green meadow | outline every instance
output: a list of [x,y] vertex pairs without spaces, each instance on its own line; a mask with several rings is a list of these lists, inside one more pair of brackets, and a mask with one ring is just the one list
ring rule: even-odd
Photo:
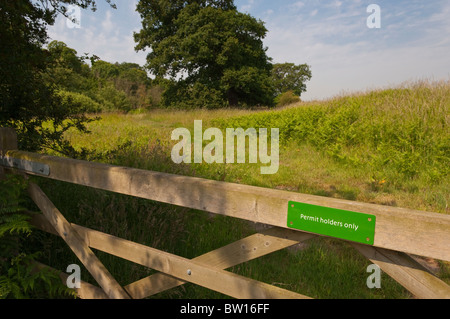
[[[79,150],[87,150],[86,160],[143,169],[323,196],[449,214],[450,186],[448,182],[450,162],[450,82],[419,82],[400,87],[340,96],[328,100],[296,103],[282,108],[257,110],[230,109],[181,111],[171,109],[100,114],[98,119],[88,124],[89,134],[82,134],[74,130],[68,132],[65,137]],[[230,218],[54,181],[40,180],[40,184],[49,197],[69,221],[84,226],[189,258],[195,257],[233,242],[256,232],[258,225]],[[366,285],[368,261],[344,242],[327,238],[319,238],[234,267],[230,271],[315,298],[412,298],[410,294],[383,272],[381,289],[369,289]],[[280,128],[280,165],[278,173],[273,175],[261,175],[260,164],[175,164],[171,159],[171,151],[177,141],[171,141],[171,131],[181,127],[193,130],[195,120],[203,120],[203,128]],[[53,236],[41,233],[37,240],[43,251],[42,262],[61,270],[78,261],[61,240]],[[151,270],[100,252],[95,252],[122,286],[152,274]],[[227,298],[222,295],[191,284],[184,285],[151,298]],[[427,261],[444,281],[450,282],[450,267],[446,262]],[[81,279],[94,282],[85,269]]]

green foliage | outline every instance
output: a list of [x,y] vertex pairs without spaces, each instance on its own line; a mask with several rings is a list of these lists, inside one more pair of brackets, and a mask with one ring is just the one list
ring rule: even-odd
[[[51,85],[53,85],[58,89],[77,93],[81,94],[85,94],[95,88],[96,86],[95,82],[90,78],[86,76],[81,73],[77,73],[70,69],[58,66],[54,66],[56,67],[49,68],[44,76],[46,81]],[[85,64],[82,65],[83,73],[86,73]]]
[[109,79],[117,77],[119,74],[119,68],[115,65],[108,62],[103,61],[99,60],[100,61],[97,61],[93,64],[92,69],[93,74],[96,78],[103,79]]
[[323,103],[304,105],[286,110],[268,112],[226,120],[219,121],[214,124],[224,127],[268,127],[280,129],[280,143],[285,144],[292,141],[309,144],[340,162],[350,165],[358,166],[365,165],[373,172],[391,170],[409,179],[422,175],[435,182],[448,178],[450,155],[450,141],[447,128],[447,123],[450,101],[450,85],[437,85],[433,86],[418,85],[411,88],[374,92],[357,96],[350,96],[339,98]]
[[[60,97],[56,94],[54,82],[50,81],[47,71],[52,63],[48,53],[43,47],[47,40],[46,26],[53,23],[58,11],[54,6],[51,10],[43,1],[34,2],[30,1],[1,1],[0,6],[0,38],[2,43],[0,54],[0,126],[15,128],[18,133],[19,148],[23,150],[35,151],[44,148],[51,148],[65,152],[66,145],[62,137],[67,128],[73,126],[83,130],[86,118],[80,115],[81,111],[74,105],[69,105],[62,103]],[[81,3],[87,5],[94,1],[62,1],[62,3]],[[71,54],[70,50],[61,48],[65,58],[69,58]],[[51,121],[52,126],[45,126],[44,123]],[[50,1],[58,7],[58,1]]]
[[42,298],[69,297],[76,298],[75,292],[63,285],[57,272],[47,268],[37,269],[35,262],[40,253],[29,255],[21,254],[11,259],[9,268],[6,275],[0,275],[0,299],[19,299]]
[[275,90],[275,94],[279,96],[279,95],[292,90],[295,95],[299,96],[306,91],[306,82],[310,80],[312,76],[311,71],[309,66],[305,64],[297,65],[290,63],[286,63],[282,64],[274,64],[272,70],[272,82]]
[[289,90],[277,96],[274,101],[277,107],[279,107],[291,104],[296,103],[301,101],[299,97],[300,96],[295,95],[293,91],[291,90]]
[[228,104],[222,97],[222,92],[216,89],[207,86],[198,82],[190,86],[183,81],[178,82],[173,81],[168,84],[162,95],[162,103],[166,106],[181,109],[192,109],[197,108],[212,109],[224,107]]
[[111,111],[116,110],[127,111],[131,110],[131,103],[128,99],[126,94],[124,92],[116,90],[113,86],[108,86],[99,89],[96,94],[96,99],[101,103],[103,111]]
[[19,234],[29,235],[31,232],[31,227],[29,223],[29,217],[22,214],[23,208],[21,205],[21,194],[25,189],[26,185],[23,178],[18,176],[9,176],[8,179],[0,179],[0,187],[1,191],[0,198],[0,239],[6,235]]
[[30,215],[25,214],[23,195],[27,185],[25,179],[21,176],[10,175],[5,179],[0,179],[0,299],[11,298],[21,299],[35,297],[50,297],[66,295],[73,295],[73,292],[61,283],[61,280],[57,274],[47,269],[37,270],[35,261],[40,253],[24,254],[26,253],[19,253],[22,249],[22,241],[26,240],[32,233],[33,228],[30,223]]
[[49,53],[54,64],[61,67],[69,69],[77,73],[82,73],[82,67],[83,61],[77,56],[77,52],[73,49],[68,47],[64,42],[58,41],[55,40],[49,43],[47,47]]
[[[64,103],[72,102],[72,107],[82,113],[95,113],[103,111],[109,112],[116,110],[127,112],[134,109],[145,108],[149,108],[151,101],[150,86],[151,82],[146,73],[139,65],[132,63],[111,63],[96,59],[91,67],[84,63],[85,58],[80,58],[76,56],[76,51],[69,48],[62,42],[54,41],[48,45],[53,61],[52,67],[47,70],[48,77],[47,78],[49,82],[55,82],[58,89],[58,95],[63,98]],[[77,64],[73,61],[77,61],[81,64],[77,67],[72,67],[71,64]]]
[[100,104],[89,97],[83,94],[61,90],[56,93],[61,97],[61,102],[65,104],[73,105],[77,105],[77,108],[82,111],[88,113],[97,113],[101,111],[102,107]]
[[[47,41],[47,26],[53,24],[58,14],[66,14],[67,5],[72,4],[95,10],[95,1],[87,0],[52,0],[32,1],[0,1],[0,37],[1,41],[0,60],[0,126],[14,128],[18,132],[19,148],[27,151],[55,150],[65,155],[73,156],[77,153],[64,139],[65,132],[72,127],[86,132],[85,124],[90,121],[84,114],[88,112],[98,112],[98,104],[106,98],[111,98],[104,108],[125,110],[148,106],[147,89],[147,82],[143,80],[144,72],[140,69],[135,71],[132,64],[114,66],[119,74],[123,71],[122,77],[117,84],[116,92],[110,92],[109,85],[114,84],[114,79],[99,79],[94,76],[85,61],[87,57],[78,57],[76,51],[59,41],[53,41],[44,48]],[[97,69],[102,65],[101,61],[97,61]],[[99,59],[92,57],[91,63]],[[91,102],[89,98],[95,100],[97,104]],[[128,83],[136,79],[137,83]],[[105,68],[110,66],[105,62]]]
[[[143,29],[134,35],[138,44],[136,48],[140,50],[151,48],[147,61],[147,68],[159,79],[170,77],[172,81],[164,94],[163,104],[171,107],[178,102],[184,105],[192,105],[209,108],[227,106],[242,106],[248,104],[271,104],[273,96],[269,79],[271,66],[262,42],[267,31],[262,23],[249,15],[238,12],[232,1],[170,1],[154,0],[139,2],[137,9],[143,19]],[[205,97],[198,89],[205,89]],[[204,101],[206,96],[212,100]],[[200,94],[200,101],[195,100]]]

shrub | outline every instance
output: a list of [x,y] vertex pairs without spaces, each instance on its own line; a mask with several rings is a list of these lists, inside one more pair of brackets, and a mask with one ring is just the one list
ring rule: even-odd
[[75,104],[81,110],[85,113],[97,113],[101,111],[101,105],[89,97],[83,94],[79,93],[62,90],[60,90],[56,93],[62,98],[62,103],[68,103]]
[[103,111],[112,111],[117,110],[124,111],[128,111],[132,109],[132,105],[127,96],[124,92],[116,90],[113,86],[108,86],[100,89],[96,94],[96,98],[99,102]]
[[224,107],[227,103],[220,91],[206,86],[198,82],[192,85],[189,85],[183,82],[172,82],[168,84],[166,89],[163,94],[162,104],[163,104],[169,107],[181,109],[214,109]]
[[286,92],[285,92],[277,96],[274,101],[276,106],[279,107],[291,104],[296,103],[301,101],[299,96],[295,95],[293,91],[291,90]]
[[163,96],[164,89],[162,86],[158,85],[155,85],[151,87],[149,91],[149,102],[151,106],[151,107],[156,108],[161,106],[161,104]]
[[25,213],[23,195],[27,185],[25,180],[21,176],[11,175],[4,179],[0,179],[0,299],[12,298],[19,299],[35,297],[34,298],[50,297],[68,295],[74,296],[74,292],[68,289],[62,282],[57,273],[47,268],[39,270],[36,267],[35,260],[39,256],[40,252],[26,253],[23,251],[31,249],[23,244],[32,233],[33,228],[29,222],[30,216]]

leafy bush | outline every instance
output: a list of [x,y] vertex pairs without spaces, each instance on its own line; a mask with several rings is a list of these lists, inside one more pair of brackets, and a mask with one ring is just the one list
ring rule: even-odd
[[285,92],[277,96],[274,101],[276,106],[279,107],[291,104],[296,103],[301,101],[299,96],[295,95],[293,91],[291,90],[286,92]]
[[294,94],[299,96],[306,91],[306,82],[311,80],[312,74],[310,68],[310,66],[306,64],[296,65],[292,63],[284,63],[280,64],[278,63],[273,65],[272,72],[272,76],[271,76],[276,95],[279,95],[290,90],[292,90]]
[[59,90],[57,93],[61,98],[63,103],[69,103],[74,104],[78,106],[80,111],[87,113],[97,113],[101,111],[101,105],[89,97],[83,94],[74,92],[71,92],[63,90]]
[[166,89],[163,94],[162,104],[170,108],[185,109],[194,109],[198,108],[209,109],[214,109],[226,106],[227,102],[222,96],[222,92],[213,88],[208,87],[198,82],[193,85],[189,85],[181,81],[179,82],[166,83]]
[[102,111],[112,111],[117,110],[124,111],[128,111],[132,109],[132,106],[125,93],[121,91],[116,90],[115,88],[111,86],[100,88],[95,95],[97,100],[101,105]]
[[38,270],[35,261],[40,253],[36,252],[29,254],[22,252],[24,249],[22,242],[30,236],[33,228],[29,222],[30,217],[22,206],[23,202],[22,194],[26,188],[26,181],[20,176],[11,175],[4,179],[0,179],[0,299],[12,298],[19,299],[35,297],[54,296],[73,295],[73,291],[69,290],[61,281],[57,273],[47,268]]
[[162,86],[158,85],[153,85],[149,90],[149,103],[151,106],[152,107],[159,107],[161,104],[164,90]]

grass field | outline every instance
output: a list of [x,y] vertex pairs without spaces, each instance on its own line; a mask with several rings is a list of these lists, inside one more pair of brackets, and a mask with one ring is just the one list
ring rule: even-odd
[[[450,106],[450,82],[439,83],[420,83],[403,87],[338,97],[324,101],[303,103],[276,110],[198,110],[186,111],[160,110],[131,114],[102,114],[101,119],[89,124],[90,134],[82,135],[74,131],[67,133],[67,139],[76,147],[90,150],[89,160],[125,166],[304,193],[449,214],[450,187],[448,180],[450,152],[449,122]],[[53,181],[41,181],[43,189],[70,221],[186,257],[192,258],[240,239],[255,232],[254,225],[238,220],[191,210]],[[366,285],[368,261],[361,257],[344,242],[322,238],[232,268],[231,271],[316,298],[410,298],[409,293],[383,273],[381,289],[368,289]],[[267,127],[280,128],[280,169],[276,175],[260,175],[260,164],[173,164],[170,155],[175,142],[170,139],[172,130],[179,127],[193,128],[194,120],[203,120],[203,128],[214,127]],[[39,240],[46,253],[42,261],[61,270],[77,260],[59,239],[42,234]],[[147,275],[152,271],[99,252],[100,259],[124,286]],[[188,284],[154,297],[157,298],[222,298],[225,296]],[[440,277],[449,282],[449,264],[439,262],[437,271]],[[85,270],[83,280],[92,281]]]

